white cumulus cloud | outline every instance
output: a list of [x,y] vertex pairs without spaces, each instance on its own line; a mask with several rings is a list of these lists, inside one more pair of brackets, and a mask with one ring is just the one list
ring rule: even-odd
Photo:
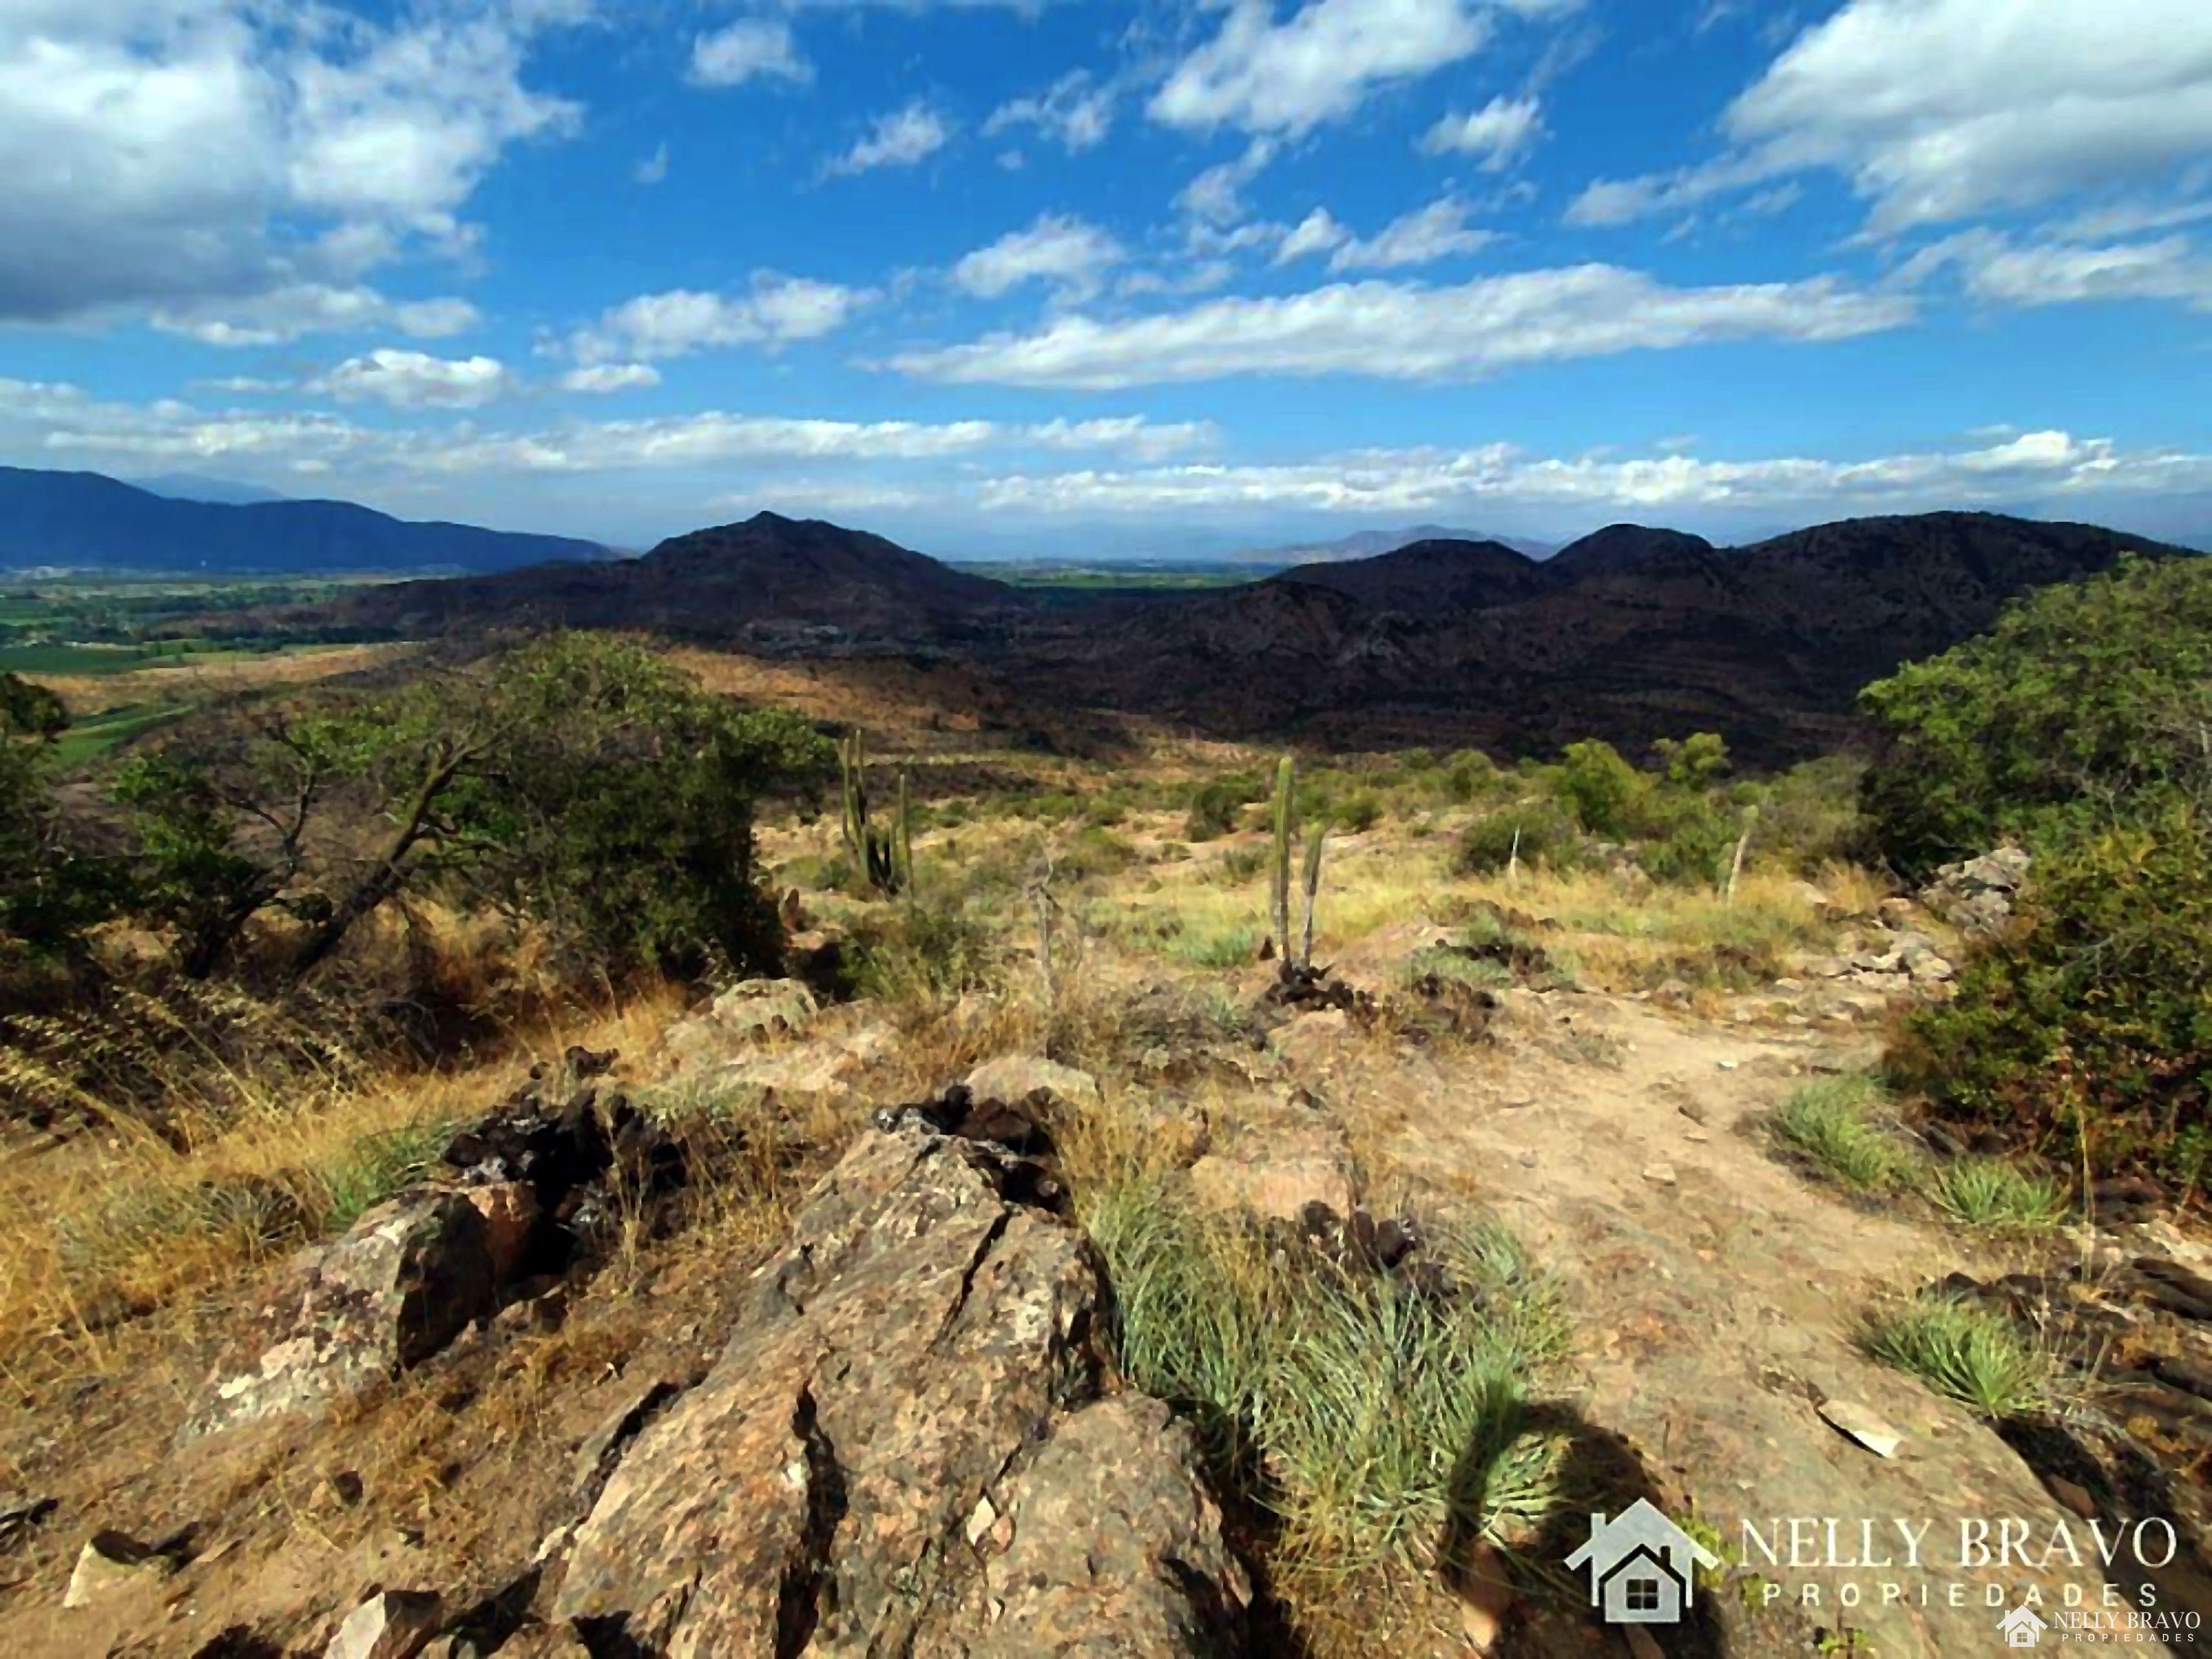
[[2197,0],[2037,0],[2033,5],[1993,5],[1987,0],[1853,0],[1803,33],[1728,108],[1722,125],[1735,148],[1694,167],[1591,185],[1569,215],[1577,223],[1609,224],[1686,208],[1710,197],[1790,173],[1820,168],[1839,173],[1869,204],[1869,228],[1881,234],[2039,205],[2067,196],[2160,187],[2183,166],[2212,154],[2212,9]]
[[944,148],[951,140],[952,131],[945,118],[923,102],[915,101],[877,118],[869,132],[830,163],[829,171],[835,174],[855,174],[878,168],[913,167]]
[[1420,147],[1431,154],[1459,154],[1480,157],[1486,171],[1500,171],[1514,164],[1534,145],[1542,131],[1540,100],[1536,97],[1510,98],[1499,96],[1470,114],[1447,114],[1428,129]]
[[560,385],[564,391],[592,395],[607,395],[629,390],[650,388],[661,383],[659,372],[649,365],[639,363],[605,363],[574,368],[562,375]]
[[870,292],[814,280],[760,271],[748,293],[732,295],[682,289],[637,296],[605,312],[595,323],[574,333],[569,345],[582,365],[672,358],[709,349],[754,344],[770,349],[833,333],[874,297]]
[[513,389],[509,372],[499,360],[483,356],[451,361],[414,351],[385,348],[343,362],[311,383],[311,388],[349,402],[371,398],[398,409],[438,408],[461,409],[477,408],[495,401]]
[[1484,10],[1465,0],[1310,0],[1279,21],[1273,0],[1232,0],[1218,33],[1176,66],[1152,100],[1148,112],[1164,125],[1203,130],[1228,125],[1255,133],[1295,137],[1348,115],[1378,86],[1424,76],[1474,54],[1489,37]]
[[775,79],[805,85],[812,80],[815,70],[799,52],[788,21],[776,18],[744,18],[695,39],[689,77],[696,86],[732,88],[757,78]]
[[968,294],[994,298],[1030,281],[1048,281],[1071,295],[1085,295],[1097,291],[1104,274],[1127,258],[1117,240],[1099,228],[1071,216],[1043,215],[1025,229],[1011,233],[964,256],[951,268],[952,283]]
[[1095,149],[1110,133],[1115,98],[1111,88],[1097,82],[1087,70],[1078,69],[1061,77],[1042,94],[1009,100],[989,115],[981,130],[985,137],[996,137],[1012,130],[1027,127],[1056,142],[1072,154]]
[[1440,287],[1380,280],[1329,285],[1287,297],[1221,297],[1181,311],[1120,320],[1063,316],[1030,333],[998,332],[970,343],[904,353],[892,365],[922,378],[951,382],[1106,389],[1244,375],[1298,377],[1337,374],[1408,380],[1467,380],[1531,363],[1733,340],[1832,341],[1900,326],[1915,315],[1909,295],[1861,292],[1825,276],[1788,283],[1675,288],[1620,267],[1595,264],[1520,272]]
[[1428,264],[1450,255],[1476,251],[1496,239],[1494,233],[1469,227],[1466,222],[1467,204],[1449,196],[1394,220],[1372,238],[1342,241],[1335,246],[1328,263],[1332,271],[1370,268],[1394,269]]
[[41,321],[160,308],[183,314],[312,285],[342,289],[410,246],[466,247],[471,232],[461,216],[479,184],[514,144],[574,131],[577,106],[524,83],[524,64],[546,29],[576,19],[574,5],[472,0],[407,8],[390,21],[235,0],[17,0],[0,9],[0,320]]

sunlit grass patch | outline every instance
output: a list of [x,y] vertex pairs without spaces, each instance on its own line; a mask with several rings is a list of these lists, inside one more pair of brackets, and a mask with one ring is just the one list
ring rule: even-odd
[[2057,1409],[2064,1393],[2060,1366],[2052,1352],[2010,1319],[1962,1299],[1925,1295],[1869,1315],[1860,1334],[1860,1344],[1871,1357],[1917,1377],[1936,1392],[1994,1422],[2046,1414]]
[[1907,1185],[1916,1171],[1911,1154],[1877,1117],[1883,1099],[1877,1085],[1862,1076],[1818,1079],[1793,1091],[1773,1113],[1770,1126],[1778,1139],[1808,1160],[1819,1171],[1846,1187],[1863,1193],[1890,1192]]
[[1487,1227],[1435,1235],[1423,1248],[1462,1287],[1458,1296],[1423,1295],[1401,1281],[1280,1253],[1262,1237],[1193,1209],[1168,1176],[1139,1165],[1083,1193],[1081,1218],[1104,1257],[1115,1298],[1115,1353],[1132,1382],[1191,1412],[1222,1474],[1280,1517],[1285,1553],[1344,1570],[1423,1565],[1449,1522],[1507,1540],[1544,1519],[1560,1501],[1559,1445],[1528,1426],[1523,1407],[1529,1377],[1563,1351],[1565,1327],[1553,1287],[1531,1273],[1508,1235]]
[[1928,1195],[1945,1212],[1965,1225],[1994,1230],[2041,1231],[2055,1227],[2065,1214],[2065,1198],[2057,1181],[2027,1172],[2000,1158],[1966,1158],[1939,1167],[1928,1183]]

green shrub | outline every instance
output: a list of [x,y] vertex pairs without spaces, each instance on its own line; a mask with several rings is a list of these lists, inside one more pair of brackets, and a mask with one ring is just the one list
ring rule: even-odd
[[1382,804],[1372,790],[1359,789],[1346,796],[1338,803],[1334,814],[1335,822],[1350,833],[1362,833],[1374,827],[1382,815]]
[[2040,1231],[2053,1227],[2063,1213],[2064,1202],[2057,1184],[2048,1177],[2031,1175],[2008,1162],[1993,1158],[1966,1158],[1941,1166],[1929,1182],[1929,1195],[1947,1214],[1965,1225],[1993,1230]]
[[1244,807],[1266,797],[1266,791],[1256,777],[1249,775],[1233,775],[1201,784],[1192,794],[1183,837],[1188,842],[1205,842],[1231,832],[1239,825]]
[[1583,861],[1583,845],[1572,823],[1553,801],[1538,799],[1518,803],[1479,817],[1463,834],[1455,860],[1455,868],[1462,874],[1484,875],[1506,869],[1514,850],[1517,833],[1519,857],[1524,865],[1544,865],[1554,869],[1574,869]]
[[1668,884],[1711,888],[1725,880],[1733,849],[1742,831],[1740,822],[1716,806],[1703,795],[1672,787],[1655,787],[1641,807],[1639,828],[1650,838],[1637,851],[1640,865],[1653,878]]
[[1224,882],[1232,885],[1242,885],[1256,878],[1270,861],[1270,854],[1267,848],[1260,847],[1236,847],[1224,853],[1218,866]]
[[1445,769],[1446,789],[1453,801],[1468,805],[1497,789],[1501,775],[1491,759],[1480,750],[1469,749],[1455,752]]
[[1998,1422],[2043,1415],[2052,1411],[2061,1392],[2055,1357],[2029,1339],[2008,1319],[1968,1302],[1929,1295],[1871,1316],[1859,1334],[1862,1346],[1870,1356],[1917,1377],[1939,1394],[1964,1405],[1984,1418]]
[[1595,836],[1618,840],[1629,836],[1632,814],[1649,782],[1607,743],[1593,738],[1567,745],[1556,775],[1556,790],[1584,830]]
[[1231,926],[1198,932],[1178,932],[1168,946],[1169,954],[1177,960],[1205,969],[1230,969],[1255,961],[1263,933],[1257,927]]
[[1747,789],[1741,803],[1759,807],[1758,828],[1753,848],[1762,859],[1808,876],[1830,863],[1856,861],[1864,853],[1865,829],[1858,805],[1863,763],[1852,756],[1831,756],[1803,763]]
[[2173,795],[2205,802],[2211,760],[2202,737],[2212,715],[2212,560],[2128,561],[2112,572],[2079,583],[2045,588],[2008,608],[1990,632],[1866,688],[1860,697],[1880,736],[1863,785],[1863,803],[1881,852],[1910,874],[2017,839],[2035,848],[2075,839]]
[[1139,861],[1135,848],[1105,828],[1088,824],[1077,834],[1058,860],[1058,871],[1073,878],[1113,875]]
[[882,908],[855,934],[852,975],[856,990],[888,1003],[927,1006],[949,1001],[966,991],[989,986],[996,957],[989,930],[955,898],[921,898]]
[[2196,808],[2175,804],[2147,827],[2113,830],[2059,851],[2038,866],[2016,930],[1964,963],[1953,1000],[1913,1012],[1887,1063],[1900,1085],[1925,1092],[1937,1116],[2005,1132],[2033,1152],[2073,1168],[2086,1152],[2093,1168],[2104,1173],[2148,1162],[2187,1189],[2199,1184],[2212,1116],[2212,835]]

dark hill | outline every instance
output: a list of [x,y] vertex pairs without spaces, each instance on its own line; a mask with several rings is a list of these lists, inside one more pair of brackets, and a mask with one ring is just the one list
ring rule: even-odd
[[395,584],[353,595],[331,613],[352,625],[410,635],[523,623],[647,629],[681,637],[795,644],[845,637],[898,641],[962,637],[983,618],[1022,603],[1016,591],[994,580],[963,573],[880,537],[817,520],[794,520],[765,511],[740,524],[703,530],[664,542],[641,558],[592,566],[539,567],[480,578]]
[[1602,529],[1564,547],[1549,562],[1554,575],[1563,573],[1576,580],[1618,574],[1631,570],[1700,568],[1716,552],[1713,544],[1696,534],[1620,523]]
[[1407,610],[1476,609],[1529,597],[1548,586],[1546,567],[1512,548],[1496,542],[1434,539],[1412,544],[1386,554],[1364,559],[1308,564],[1277,574],[1271,582],[1322,586],[1376,607]]
[[1156,714],[1224,736],[1301,738],[1337,747],[1416,742],[1540,749],[1592,734],[1638,748],[1656,737],[1717,729],[1748,757],[1771,761],[1805,753],[1846,734],[1857,690],[1904,662],[1933,654],[1989,626],[2008,597],[2107,568],[2125,550],[2180,556],[2185,551],[2100,528],[1976,514],[1944,513],[1832,523],[1735,550],[1674,532],[1615,526],[1538,565],[1483,544],[1430,544],[1338,566],[1297,571],[1026,646],[1012,669],[1025,684],[1059,698]]
[[173,499],[99,475],[0,468],[0,568],[62,567],[267,574],[441,569],[497,570],[556,560],[592,561],[607,556],[598,544],[558,537],[502,532],[455,524],[406,522],[355,504],[338,501],[280,501],[233,505]]

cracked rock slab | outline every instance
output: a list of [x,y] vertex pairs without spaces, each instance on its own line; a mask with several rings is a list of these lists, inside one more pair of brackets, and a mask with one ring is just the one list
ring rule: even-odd
[[[644,1651],[670,1658],[964,1651],[952,1643],[986,1566],[966,1533],[986,1498],[1045,1457],[1075,1406],[1095,1396],[1097,1361],[1090,1340],[1102,1290],[1086,1245],[1065,1223],[1002,1196],[988,1151],[911,1130],[865,1134],[812,1194],[787,1249],[758,1274],[755,1292],[712,1370],[638,1437],[578,1531],[552,1611],[595,1651]],[[1153,1435],[1159,1481],[1193,1480],[1181,1442]],[[1236,1651],[1218,1641],[1202,1648],[1152,1647],[1156,1653]]]

